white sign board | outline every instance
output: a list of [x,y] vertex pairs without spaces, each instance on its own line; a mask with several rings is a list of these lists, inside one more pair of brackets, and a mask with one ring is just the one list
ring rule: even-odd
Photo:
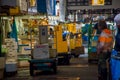
[[36,59],[42,59],[49,58],[49,48],[48,44],[40,44],[42,45],[37,45],[34,47],[33,54],[33,58]]
[[40,44],[48,43],[48,27],[46,26],[39,26],[39,36]]

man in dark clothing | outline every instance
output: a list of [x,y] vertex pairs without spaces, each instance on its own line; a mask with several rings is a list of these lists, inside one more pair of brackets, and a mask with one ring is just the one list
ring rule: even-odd
[[[120,70],[119,72],[120,67],[119,69],[120,63],[119,58],[120,56],[120,40],[119,42],[120,38],[120,13],[116,15],[114,19],[114,21],[116,24],[117,31],[116,29],[117,33],[115,36],[115,43],[114,50],[112,52],[112,56],[110,61],[111,63],[110,62],[111,72],[112,80],[120,80]],[[118,59],[116,59],[117,57]],[[113,57],[114,56],[116,57]]]
[[[114,49],[118,52],[120,52],[120,40],[119,42],[120,38],[120,14],[116,15],[116,17],[114,19],[114,20],[116,24],[117,29],[117,33],[115,39],[115,44]],[[119,53],[119,55],[120,55],[120,54]]]

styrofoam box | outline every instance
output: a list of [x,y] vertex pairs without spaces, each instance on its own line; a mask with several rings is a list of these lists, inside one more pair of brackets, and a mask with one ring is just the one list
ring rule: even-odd
[[8,53],[7,56],[17,56],[17,53]]
[[6,48],[6,45],[2,45],[2,48]]
[[16,50],[12,51],[10,51],[5,55],[17,55],[18,54]]
[[49,49],[48,44],[44,44],[40,45],[35,46],[34,50],[33,48],[33,58],[36,59],[41,59],[50,58],[49,53]]
[[6,72],[13,72],[17,71],[17,63],[10,62],[12,63],[7,63],[5,64],[5,68]]
[[14,59],[12,58],[10,59],[6,59],[6,63],[9,64],[13,63],[14,64],[18,62]]
[[13,38],[6,38],[5,41],[5,42],[9,41],[7,42],[14,42],[16,40]]
[[26,0],[19,0],[19,4],[21,12],[22,11],[27,11],[28,8]]
[[12,49],[10,50],[9,48],[8,53],[16,53],[17,55],[17,50]]
[[9,59],[16,59],[17,61],[17,54],[12,53],[8,53],[10,54],[7,54],[6,58]]
[[5,39],[6,44],[7,43],[11,43],[12,41],[8,39]]
[[11,47],[12,43],[6,43],[7,48],[8,47]]

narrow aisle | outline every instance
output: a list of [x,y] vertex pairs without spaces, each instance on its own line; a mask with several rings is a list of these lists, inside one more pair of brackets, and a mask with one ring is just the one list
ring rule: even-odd
[[95,64],[88,64],[88,62],[87,58],[83,57],[79,57],[81,58],[71,58],[71,62],[70,65],[66,65],[58,66],[58,70],[57,74],[53,74],[52,72],[39,72],[37,71],[35,76],[31,77],[29,73],[29,68],[19,68],[18,71],[17,75],[12,77],[8,77],[4,79],[7,80],[97,80],[97,65]]

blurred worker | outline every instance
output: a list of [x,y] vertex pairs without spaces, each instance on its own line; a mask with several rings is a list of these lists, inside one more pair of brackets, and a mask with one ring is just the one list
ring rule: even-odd
[[99,35],[101,32],[102,31],[98,29],[98,24],[99,26],[100,22],[105,20],[103,16],[99,16],[98,21],[94,26],[93,29],[93,34],[99,36]]
[[98,80],[107,80],[107,61],[108,61],[110,57],[113,44],[113,38],[112,31],[107,28],[107,25],[105,21],[100,21],[99,26],[98,24],[98,28],[101,32],[100,35],[98,39],[97,49],[98,59],[98,71],[99,77],[98,75]]
[[116,24],[117,29],[117,33],[115,39],[115,44],[114,49],[118,52],[120,52],[120,40],[119,42],[120,38],[120,14],[119,14],[115,16],[114,20]]
[[116,58],[118,58],[119,59],[115,59],[115,58],[111,57],[111,62],[110,60],[111,64],[110,62],[111,68],[111,70],[112,80],[119,80],[120,78],[120,69],[119,71],[120,67],[120,60],[119,62],[120,52],[120,40],[119,42],[120,38],[120,13],[116,15],[114,19],[114,21],[116,24],[117,31],[116,29],[117,32],[115,36],[115,44],[113,52],[112,50],[112,55],[113,57],[114,54]]

